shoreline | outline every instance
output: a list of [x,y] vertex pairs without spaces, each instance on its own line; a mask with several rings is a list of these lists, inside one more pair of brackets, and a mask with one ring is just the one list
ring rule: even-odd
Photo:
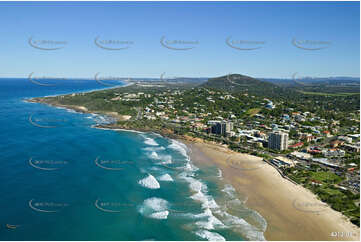
[[[103,88],[95,89],[91,89],[84,91],[74,91],[67,93],[58,94],[48,95],[40,97],[24,97],[21,99],[25,102],[35,102],[30,100],[40,98],[57,97],[57,96],[66,95],[67,95],[83,93],[90,93],[94,92],[107,90],[119,88],[126,87],[136,84],[131,82],[124,85],[110,86],[108,86]],[[43,102],[39,102],[37,103],[41,103]],[[43,104],[45,104],[44,102]]]
[[[311,240],[315,241],[320,240],[330,241],[349,240],[354,241],[360,239],[360,228],[350,222],[347,217],[341,213],[334,210],[324,203],[319,200],[315,194],[300,185],[296,185],[281,176],[275,168],[267,163],[262,161],[263,158],[247,154],[235,152],[222,145],[189,136],[175,134],[170,130],[158,130],[143,128],[132,128],[122,125],[113,123],[109,124],[101,124],[93,125],[93,128],[140,133],[149,132],[158,133],[164,137],[177,140],[185,144],[191,151],[190,157],[195,164],[212,165],[216,166],[221,170],[224,181],[232,185],[236,190],[238,195],[242,194],[247,196],[245,203],[247,207],[257,212],[266,219],[268,225],[264,235],[267,240]],[[115,114],[111,112],[93,111],[88,111],[84,106],[52,104],[44,102],[39,98],[30,98],[25,101],[45,104],[53,107],[69,109],[81,113],[111,116],[117,120],[122,120],[123,115]],[[322,206],[322,211],[306,211],[311,209],[305,205],[314,205],[318,209]],[[229,162],[230,156],[241,161],[233,162],[231,166]],[[350,235],[345,236],[344,233],[353,233]],[[256,161],[256,165],[251,162],[248,161]],[[302,207],[296,208],[295,204]],[[198,158],[203,156],[203,160]]]
[[[321,240],[328,241],[351,240],[355,241],[359,240],[360,235],[360,231],[358,227],[350,222],[347,217],[336,211],[326,204],[320,201],[315,194],[300,185],[296,185],[281,177],[281,176],[274,167],[262,161],[262,158],[246,154],[238,153],[221,146],[202,142],[183,141],[191,151],[191,157],[195,165],[199,164],[203,165],[216,166],[222,171],[224,182],[231,184],[236,190],[238,195],[246,195],[245,205],[249,208],[259,213],[267,222],[267,228],[264,235],[267,240]],[[232,162],[232,159],[239,161],[238,163]]]

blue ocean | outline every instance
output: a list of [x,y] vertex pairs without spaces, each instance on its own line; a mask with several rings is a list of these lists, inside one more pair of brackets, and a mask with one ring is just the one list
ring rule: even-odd
[[54,85],[38,85],[26,79],[0,79],[0,162],[1,166],[0,185],[1,198],[0,227],[0,240],[204,240],[262,240],[267,223],[258,213],[245,207],[231,186],[223,181],[220,171],[215,167],[196,167],[190,158],[188,148],[178,141],[166,138],[154,133],[143,133],[119,130],[109,130],[93,128],[95,124],[111,122],[110,118],[92,114],[78,113],[70,110],[52,107],[42,104],[25,102],[26,98],[81,92],[105,88],[93,80],[67,80]]

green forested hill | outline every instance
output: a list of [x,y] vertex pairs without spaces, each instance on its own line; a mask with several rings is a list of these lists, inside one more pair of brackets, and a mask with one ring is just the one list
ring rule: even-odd
[[223,76],[209,79],[209,80],[201,85],[202,87],[215,89],[227,91],[232,92],[236,92],[247,93],[253,95],[257,95],[269,97],[281,96],[296,95],[296,92],[283,87],[278,86],[274,84],[256,79],[248,76],[237,74],[230,74],[232,75]]

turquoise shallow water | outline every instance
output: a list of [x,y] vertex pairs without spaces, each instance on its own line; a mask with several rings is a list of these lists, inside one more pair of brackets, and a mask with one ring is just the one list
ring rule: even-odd
[[70,110],[55,108],[40,104],[23,102],[24,98],[99,89],[104,87],[93,81],[67,81],[55,86],[40,86],[23,79],[0,79],[0,162],[1,166],[0,185],[1,199],[0,240],[225,240],[239,240],[262,239],[267,224],[259,214],[244,207],[236,197],[231,186],[223,183],[217,167],[198,168],[193,165],[186,146],[176,141],[165,138],[153,133],[142,133],[96,129],[92,127],[95,123],[109,122],[108,118],[95,115],[76,113]]

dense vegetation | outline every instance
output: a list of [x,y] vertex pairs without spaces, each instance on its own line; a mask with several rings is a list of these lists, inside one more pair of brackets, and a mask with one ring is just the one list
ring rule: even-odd
[[[360,226],[360,209],[358,205],[359,199],[359,194],[354,194],[349,191],[340,189],[337,185],[346,178],[337,175],[324,169],[317,165],[312,165],[310,170],[301,169],[296,167],[297,168],[288,168],[284,169],[284,173],[293,180],[309,189],[315,193],[322,201],[327,203],[335,210],[341,212],[350,218],[351,222],[359,226]],[[320,182],[323,185],[319,185],[314,182]]]
[[202,87],[226,91],[234,93],[247,93],[250,95],[255,95],[267,97],[274,97],[283,96],[288,97],[293,94],[293,95],[297,95],[296,91],[289,90],[271,83],[262,81],[248,76],[237,74],[233,74],[229,75],[210,79],[205,83],[201,85]]

